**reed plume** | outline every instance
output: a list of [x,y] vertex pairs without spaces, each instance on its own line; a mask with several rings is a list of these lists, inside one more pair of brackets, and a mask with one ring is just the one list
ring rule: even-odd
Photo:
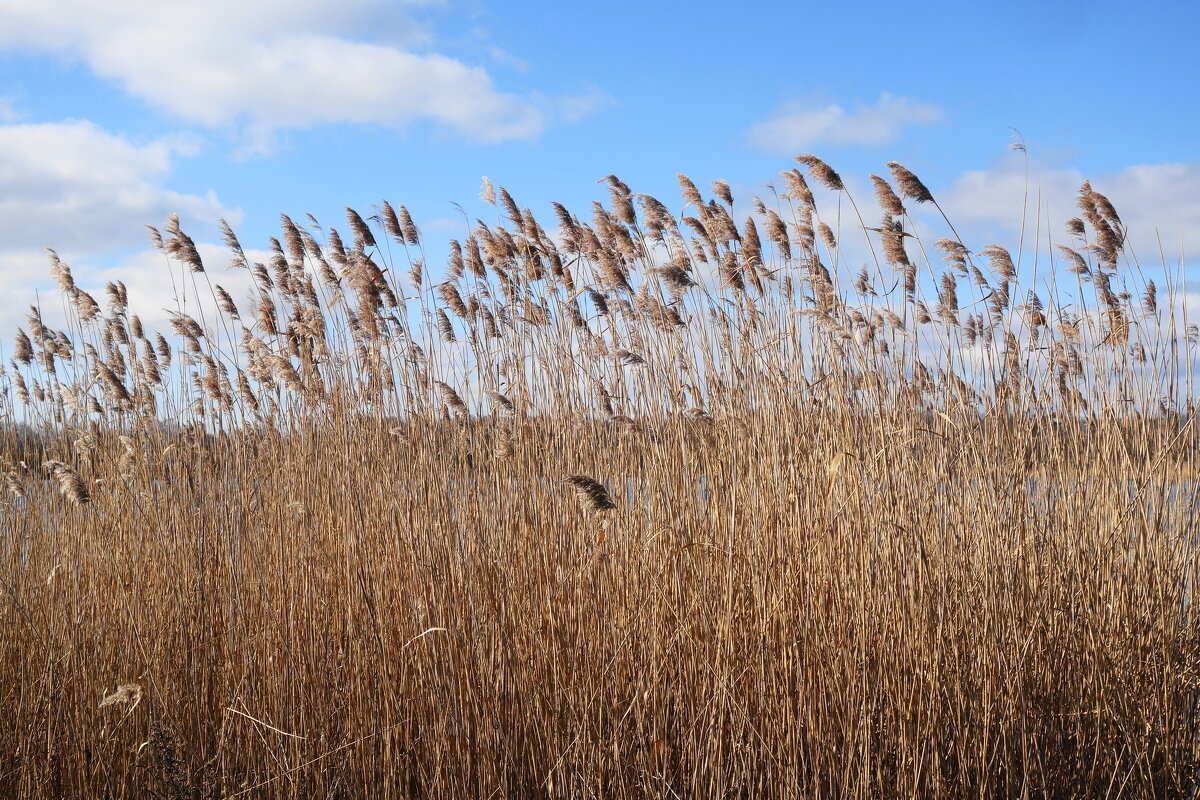
[[582,509],[589,512],[602,512],[615,509],[616,505],[612,500],[603,485],[590,477],[579,475],[571,475],[564,478],[565,482],[573,487],[578,501]]
[[1135,260],[1114,204],[1086,183],[1059,249],[964,243],[947,221],[907,213],[930,192],[903,167],[872,179],[884,218],[868,229],[848,194],[821,210],[808,183],[843,192],[842,177],[813,155],[783,174],[782,196],[735,205],[730,184],[680,178],[681,214],[608,174],[588,214],[550,203],[550,226],[484,179],[481,217],[439,256],[403,205],[384,202],[366,218],[347,210],[350,234],[285,216],[256,264],[227,224],[220,236],[246,274],[248,308],[194,270],[204,265],[177,217],[153,234],[182,296],[160,333],[115,280],[97,301],[51,258],[62,301],[29,310],[0,369],[0,692],[6,699],[0,796],[677,798],[1194,798],[1200,758],[1197,700],[1200,618],[1192,612],[1200,553],[1192,544],[1200,501],[1195,381],[1200,336],[1175,271]]

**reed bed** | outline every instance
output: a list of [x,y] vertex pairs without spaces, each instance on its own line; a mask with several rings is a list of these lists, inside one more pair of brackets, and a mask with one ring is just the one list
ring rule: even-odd
[[96,300],[55,256],[50,267],[69,310],[58,330],[35,308],[7,351],[0,400],[4,505],[0,507],[0,794],[13,797],[324,798],[1194,798],[1200,766],[1196,427],[1191,403],[1196,334],[1181,306],[1179,274],[1138,264],[1112,203],[1085,183],[1064,239],[970,247],[911,210],[937,201],[916,175],[894,162],[888,178],[872,176],[877,212],[816,156],[802,156],[770,200],[736,204],[727,183],[713,182],[709,198],[681,175],[681,212],[607,177],[610,200],[586,221],[557,205],[551,232],[500,187],[483,186],[496,218],[449,245],[446,269],[431,277],[422,236],[403,207],[384,204],[365,217],[349,209],[347,234],[286,218],[264,264],[254,262],[226,227],[232,269],[249,273],[251,293],[235,297],[174,218],[152,235],[181,291],[177,310],[162,335],[145,329],[117,283]]

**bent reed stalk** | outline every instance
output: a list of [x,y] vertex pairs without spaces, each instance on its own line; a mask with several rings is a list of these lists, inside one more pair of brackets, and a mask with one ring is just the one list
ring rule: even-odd
[[228,225],[222,235],[252,288],[244,299],[222,287],[176,218],[152,233],[182,293],[166,334],[145,330],[120,282],[107,285],[102,305],[55,255],[51,268],[68,310],[60,331],[35,307],[15,337],[0,384],[0,467],[6,486],[0,513],[1,794],[14,797],[837,798],[1194,797],[1200,763],[1196,431],[1191,380],[1197,335],[1179,301],[1179,274],[1151,278],[1132,256],[1114,205],[1085,183],[1065,240],[1038,242],[1043,262],[1062,254],[1048,282],[1032,286],[1004,247],[925,238],[911,215],[935,197],[911,171],[888,163],[896,188],[871,175],[883,221],[843,229],[817,207],[851,191],[838,173],[812,155],[784,174],[784,194],[740,208],[722,180],[707,198],[683,175],[681,213],[609,176],[610,201],[585,221],[556,203],[553,234],[503,188],[484,183],[496,217],[449,245],[446,272],[434,283],[423,237],[403,206],[348,214],[350,237],[284,216],[266,263],[253,263]]

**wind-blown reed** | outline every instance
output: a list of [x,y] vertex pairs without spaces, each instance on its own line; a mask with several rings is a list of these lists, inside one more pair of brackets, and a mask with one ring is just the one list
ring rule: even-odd
[[102,306],[55,256],[51,270],[70,311],[59,330],[36,308],[16,335],[1,382],[0,687],[0,794],[17,797],[718,797],[933,798],[1194,797],[1200,761],[1196,431],[1191,377],[1197,336],[1179,303],[1179,274],[1148,274],[1132,257],[1114,205],[1085,183],[1066,237],[1010,249],[927,236],[908,214],[936,197],[910,170],[888,163],[895,185],[871,175],[881,214],[864,221],[847,182],[824,161],[808,155],[785,174],[782,197],[741,207],[721,180],[708,198],[683,175],[680,213],[608,176],[609,201],[584,220],[556,204],[551,232],[501,187],[483,186],[496,217],[449,246],[445,274],[428,270],[424,239],[403,206],[348,213],[349,237],[285,217],[267,263],[254,263],[226,225],[232,269],[249,271],[254,289],[243,299],[226,290],[175,218],[151,237],[167,256],[182,296],[164,335],[146,330],[118,282],[106,287]]

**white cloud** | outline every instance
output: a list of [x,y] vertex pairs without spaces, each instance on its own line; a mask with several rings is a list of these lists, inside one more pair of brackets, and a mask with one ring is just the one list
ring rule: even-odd
[[22,116],[16,107],[13,98],[5,96],[0,96],[0,124],[12,123],[20,120]]
[[216,127],[242,124],[259,129],[293,128],[328,122],[372,123],[397,126],[428,119],[473,141],[490,142],[535,137],[545,125],[545,112],[531,99],[498,90],[486,70],[440,54],[414,51],[422,33],[391,4],[378,0],[289,0],[221,0],[193,5],[136,0],[104,4],[73,0],[51,3],[10,0],[0,10],[0,47],[56,53],[85,62],[97,75],[118,82],[127,92],[190,122]]
[[[49,273],[45,247],[53,248],[76,270],[79,283],[86,286],[94,279],[86,264],[102,263],[114,254],[145,243],[145,223],[160,221],[175,211],[189,223],[211,223],[223,215],[236,224],[240,214],[224,207],[212,192],[204,196],[173,191],[165,186],[176,158],[195,152],[196,143],[185,137],[166,137],[140,143],[112,134],[87,121],[0,126],[0,286],[5,287],[0,309],[0,339],[7,339],[33,303],[41,301],[50,317],[59,306]],[[143,281],[154,281],[152,269],[130,279],[131,295]],[[157,271],[163,271],[160,254]]]
[[37,304],[53,284],[49,277],[47,255],[44,250],[21,249],[7,249],[0,252],[0,273],[3,277],[4,302],[0,303],[0,343],[6,346],[16,321],[23,318],[29,306]]
[[[1066,244],[1065,221],[1079,213],[1075,202],[1084,179],[1090,179],[1093,188],[1108,197],[1125,223],[1129,240],[1141,260],[1157,261],[1159,236],[1168,262],[1178,261],[1181,246],[1187,259],[1194,260],[1200,255],[1200,162],[1136,165],[1117,171],[1086,174],[1075,168],[1046,166],[1031,161],[1029,179],[1029,226],[1035,223],[1036,205],[1040,200],[1043,220],[1049,220],[1052,236]],[[1008,234],[1019,229],[1026,186],[1024,158],[1013,153],[985,170],[965,171],[948,189],[934,194],[957,227]]]
[[[110,266],[99,266],[85,254],[63,253],[75,283],[101,303],[105,302],[105,285],[120,280],[128,288],[129,314],[138,316],[147,330],[168,333],[172,312],[183,312],[214,325],[219,316],[210,284],[222,286],[231,296],[244,317],[252,317],[254,312],[250,298],[254,280],[246,269],[225,270],[230,258],[229,250],[221,244],[197,241],[196,245],[206,265],[206,274],[192,273],[178,263],[169,261],[161,251],[148,247],[133,251],[111,261]],[[48,258],[44,251],[0,252],[0,274],[11,277],[6,289],[6,302],[0,305],[0,345],[7,355],[16,327],[28,328],[26,320],[30,307],[36,305],[47,324],[54,328],[64,327],[69,317],[67,303],[50,276]],[[270,253],[247,249],[246,254],[251,261],[267,261]],[[228,333],[217,327],[211,333],[224,340]]]
[[[197,248],[205,264],[206,274],[192,273],[175,261],[170,264],[162,252],[148,248],[121,259],[116,266],[87,271],[81,284],[94,286],[98,289],[111,281],[122,281],[128,289],[130,312],[138,314],[147,328],[166,332],[172,312],[179,311],[207,321],[211,326],[219,317],[210,284],[222,286],[231,296],[243,316],[252,318],[254,309],[250,301],[253,280],[250,272],[244,268],[226,269],[231,253],[224,245],[197,241]],[[247,250],[246,255],[251,262],[267,262],[271,256],[267,251]]]
[[488,46],[487,53],[491,59],[499,65],[510,68],[520,73],[526,73],[530,71],[532,65],[526,60],[521,58],[498,46]]
[[601,108],[614,105],[616,101],[611,94],[598,87],[591,86],[577,94],[559,99],[557,103],[557,110],[559,118],[569,123],[576,122],[590,115]]
[[874,146],[894,141],[904,127],[933,125],[943,119],[943,111],[937,106],[884,92],[874,104],[859,104],[848,110],[838,103],[817,107],[796,102],[788,103],[769,117],[752,125],[746,133],[751,146],[770,152],[792,153],[820,144]]
[[94,252],[123,247],[144,239],[143,224],[175,211],[186,217],[213,220],[227,213],[215,196],[178,193],[162,185],[171,172],[173,157],[192,153],[196,144],[183,137],[167,137],[140,144],[110,133],[87,121],[0,126],[0,247],[7,251],[34,250],[45,247]]

